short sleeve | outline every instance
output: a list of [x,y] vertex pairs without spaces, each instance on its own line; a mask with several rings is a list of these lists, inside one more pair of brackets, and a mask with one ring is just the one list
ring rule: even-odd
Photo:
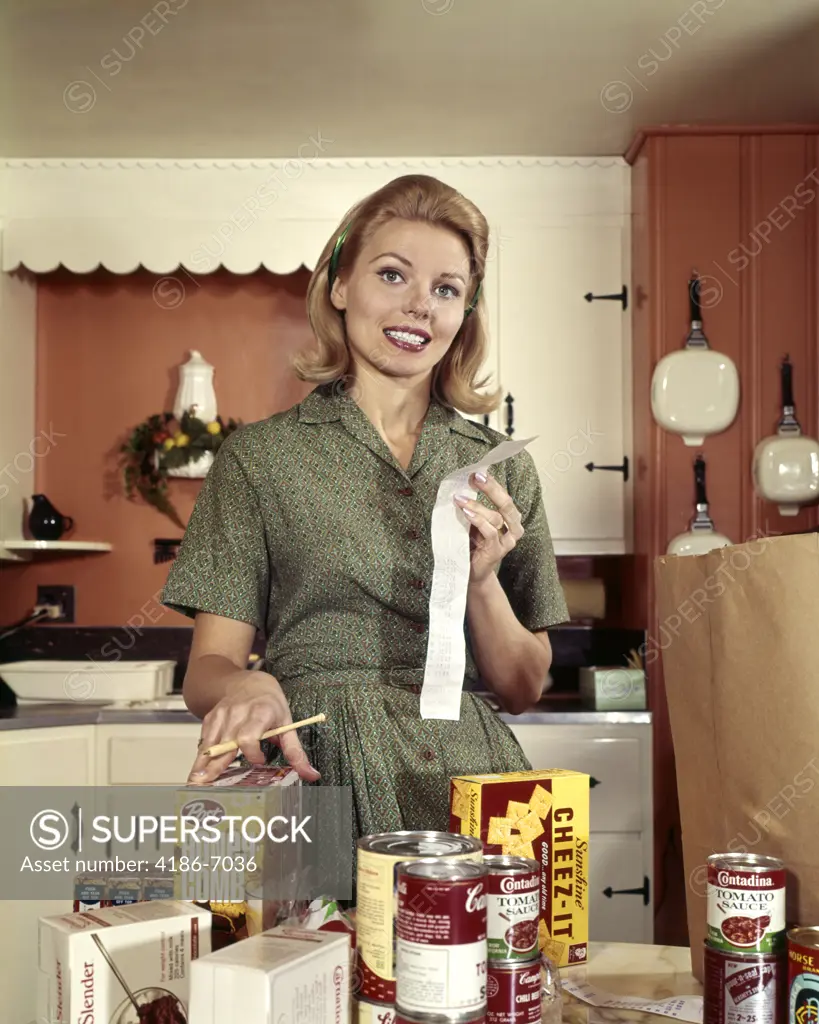
[[510,461],[507,479],[507,489],[521,515],[524,534],[515,547],[501,562],[498,577],[516,616],[523,626],[532,632],[542,631],[548,627],[570,621],[564,593],[559,580],[556,561],[542,497],[540,480],[532,455],[525,449]]
[[226,439],[220,448],[201,488],[176,558],[171,568],[161,599],[164,604],[190,617],[201,611],[253,624],[259,629],[264,629],[269,596],[270,564],[259,498],[241,462],[241,430]]

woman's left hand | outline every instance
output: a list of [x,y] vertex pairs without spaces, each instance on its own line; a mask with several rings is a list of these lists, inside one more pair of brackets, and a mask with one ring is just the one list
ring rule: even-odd
[[484,494],[496,508],[490,508],[476,500],[470,500],[461,496],[455,496],[455,502],[472,522],[470,533],[471,559],[470,584],[482,583],[492,575],[505,555],[509,553],[524,534],[520,513],[505,488],[496,480],[490,476],[482,478],[474,473],[472,480],[473,486]]

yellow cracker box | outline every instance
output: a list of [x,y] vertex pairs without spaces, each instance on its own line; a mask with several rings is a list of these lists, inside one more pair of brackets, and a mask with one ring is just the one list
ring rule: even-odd
[[586,962],[588,935],[589,775],[560,768],[451,778],[450,797],[450,831],[480,838],[486,854],[502,854],[532,858],[541,865],[540,916],[538,931],[539,948],[559,967]]

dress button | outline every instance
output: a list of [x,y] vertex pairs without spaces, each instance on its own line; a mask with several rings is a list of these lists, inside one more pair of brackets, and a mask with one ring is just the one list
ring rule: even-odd
[[425,760],[430,761],[435,758],[435,754],[433,750],[427,748],[421,752],[421,755]]
[[414,588],[418,590],[423,590],[425,586],[425,582],[420,579],[414,579],[410,581],[410,585]]
[[409,687],[410,692],[417,695],[421,693],[421,685],[414,684]]
[[426,631],[426,627],[424,624],[415,622],[410,624],[413,630],[418,633],[422,633]]
[[414,529],[409,529],[406,533],[407,538],[411,540],[419,540],[420,534]]
[[406,487],[400,489],[397,491],[398,495],[408,497],[413,495],[413,489],[410,487]]

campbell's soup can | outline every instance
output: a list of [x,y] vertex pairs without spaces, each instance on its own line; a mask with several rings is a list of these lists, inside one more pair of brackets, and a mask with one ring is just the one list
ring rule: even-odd
[[523,857],[504,855],[490,855],[483,858],[488,871],[487,887],[487,952],[489,961],[500,962],[530,959],[538,954],[538,935],[540,884],[540,866],[537,861]]
[[353,1024],[397,1024],[396,1011],[394,1006],[389,1006],[383,1003],[376,1003],[365,1000],[354,1000],[354,1011],[352,1020]]
[[487,970],[487,868],[483,863],[426,861],[400,865],[398,872],[398,907],[396,933],[396,1008],[417,1013],[441,1013],[485,1011]]
[[[356,997],[366,1003],[395,1005],[395,967],[396,949],[395,926],[397,911],[397,870],[399,865],[422,859],[440,859],[449,862],[483,862],[483,847],[480,839],[459,834],[434,831],[404,831],[378,834],[361,838],[357,845],[356,896],[357,969],[354,985]],[[373,1024],[383,1024],[377,1017]]]
[[542,993],[541,958],[539,954],[529,960],[510,963],[500,963],[489,960],[487,983],[487,1024],[540,1024],[542,1017]]
[[798,927],[787,932],[788,946],[788,1024],[817,1024],[819,1020],[819,927]]
[[786,943],[785,904],[786,873],[783,862],[777,858],[748,854],[715,854],[707,858],[707,936],[709,944],[715,948],[735,952],[784,952]]
[[703,1024],[784,1024],[786,981],[785,956],[781,953],[754,953],[717,950],[706,943],[704,963],[704,1011]]

